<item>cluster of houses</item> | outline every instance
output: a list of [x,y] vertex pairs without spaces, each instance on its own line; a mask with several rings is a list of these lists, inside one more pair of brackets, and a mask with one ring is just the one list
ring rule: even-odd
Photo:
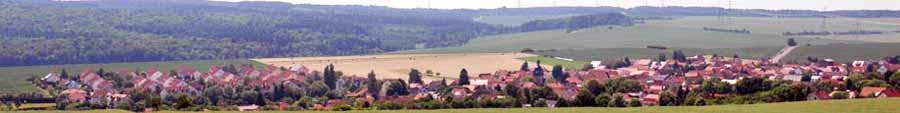
[[[103,100],[116,101],[129,97],[125,92],[139,91],[154,92],[164,97],[168,95],[183,93],[195,95],[200,95],[205,88],[211,86],[233,87],[247,83],[252,86],[270,87],[274,84],[285,82],[301,82],[306,79],[305,75],[318,72],[312,72],[301,66],[293,67],[289,69],[283,69],[269,66],[263,69],[257,69],[250,66],[243,66],[234,73],[228,72],[221,67],[217,66],[213,66],[206,70],[197,70],[190,68],[183,68],[172,74],[161,71],[154,68],[147,69],[142,72],[136,72],[123,70],[114,73],[119,76],[124,76],[133,86],[129,87],[121,86],[115,86],[110,82],[109,77],[105,78],[91,69],[86,69],[75,78],[67,79],[60,74],[56,73],[50,73],[44,76],[40,79],[44,84],[57,89],[62,89],[58,94],[70,102],[80,102],[89,101],[94,102]],[[244,78],[256,78],[245,82]]]
[[[847,79],[850,73],[861,73],[874,66],[880,72],[895,72],[900,68],[900,64],[887,63],[883,61],[855,61],[850,64],[839,63],[829,59],[822,60],[805,65],[795,65],[717,56],[693,56],[684,61],[669,60],[659,61],[648,59],[634,60],[630,66],[613,69],[606,68],[599,62],[592,62],[594,69],[584,70],[569,69],[565,71],[569,76],[562,82],[554,81],[544,83],[549,76],[544,74],[551,72],[539,66],[533,69],[525,70],[499,70],[493,73],[473,74],[467,84],[449,86],[450,93],[440,93],[449,81],[439,80],[423,83],[408,83],[407,95],[393,95],[388,93],[389,82],[404,82],[399,79],[384,79],[381,90],[371,92],[369,88],[361,88],[343,93],[344,99],[334,99],[315,105],[315,109],[329,109],[341,104],[347,104],[346,100],[351,99],[357,101],[372,102],[389,100],[400,103],[404,103],[423,98],[437,98],[452,97],[456,99],[474,98],[479,99],[488,99],[507,98],[497,89],[509,85],[514,85],[525,90],[543,86],[549,88],[562,99],[571,100],[576,99],[577,92],[587,82],[593,80],[602,82],[621,78],[639,81],[642,91],[626,92],[622,93],[625,100],[638,99],[644,105],[655,105],[660,97],[660,93],[672,86],[679,86],[690,89],[698,89],[701,85],[691,80],[716,78],[733,85],[739,80],[749,77],[766,77],[771,80],[784,80],[805,83],[812,81],[820,81],[840,83]],[[289,82],[303,82],[307,75],[317,75],[317,72],[298,65],[287,69],[270,66],[261,69],[245,66],[230,72],[216,65],[204,71],[187,68],[178,70],[177,74],[166,73],[155,69],[148,69],[142,72],[119,71],[117,75],[126,75],[134,87],[113,87],[111,83],[93,71],[87,70],[79,74],[78,79],[63,79],[58,73],[50,73],[40,79],[61,91],[59,96],[65,96],[68,101],[77,102],[105,99],[114,101],[129,96],[123,92],[138,90],[142,91],[157,92],[162,96],[178,93],[201,95],[201,91],[210,85],[227,86],[248,85],[269,88],[274,84]],[[860,92],[850,91],[850,98],[871,96],[878,97],[900,97],[900,93],[894,89],[881,87],[865,87]],[[364,86],[368,79],[361,76],[343,76],[338,83]],[[810,94],[810,99],[831,99],[833,92],[820,91]],[[713,94],[711,98],[733,96],[733,94]],[[260,108],[257,106],[241,106],[242,109]],[[550,100],[547,106],[555,106],[555,100]],[[458,84],[459,80],[450,83]],[[247,78],[256,78],[249,80],[243,80]],[[528,81],[523,79],[533,79]]]

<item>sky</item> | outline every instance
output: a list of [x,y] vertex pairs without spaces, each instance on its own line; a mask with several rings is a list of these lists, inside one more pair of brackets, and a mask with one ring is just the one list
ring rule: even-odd
[[335,5],[370,5],[385,6],[397,8],[427,8],[450,9],[487,9],[503,7],[515,8],[522,7],[539,7],[562,6],[609,6],[629,8],[639,6],[711,6],[741,9],[792,9],[817,10],[900,10],[900,0],[213,0],[216,1],[228,1],[232,2],[241,1],[279,1],[297,4],[312,4]]

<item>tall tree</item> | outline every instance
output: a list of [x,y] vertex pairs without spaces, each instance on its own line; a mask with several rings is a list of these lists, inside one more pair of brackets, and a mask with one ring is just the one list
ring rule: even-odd
[[528,62],[524,62],[521,67],[520,70],[521,71],[529,71],[530,69],[529,70],[529,66]]
[[[375,75],[374,70],[371,70],[367,77],[368,81],[367,82],[367,87],[368,93],[373,94],[378,94],[381,88],[380,87],[376,78],[376,73]],[[377,97],[376,95],[375,97]]]
[[325,67],[323,74],[325,84],[331,89],[336,89],[337,76],[336,75],[334,69],[334,65],[332,64],[330,64]]
[[584,85],[584,89],[585,88],[589,91],[594,95],[598,95],[602,94],[606,92],[606,88],[600,83],[596,80],[590,80]]
[[797,43],[794,38],[791,38],[787,39],[787,45],[790,46],[796,46],[797,44]]
[[458,82],[458,85],[469,85],[470,83],[469,79],[468,72],[464,67],[460,72],[459,79],[457,82]]
[[578,90],[576,97],[577,105],[580,106],[596,106],[595,98],[594,94],[593,94],[589,91],[585,89],[580,89],[582,90]]
[[564,83],[567,83],[565,79],[567,78],[567,77],[564,71],[562,66],[560,65],[555,65],[552,70],[552,75],[556,81]]
[[409,75],[409,83],[411,84],[415,83],[422,84],[423,82],[421,76],[421,72],[419,70],[415,69],[411,69],[411,70],[408,75]]

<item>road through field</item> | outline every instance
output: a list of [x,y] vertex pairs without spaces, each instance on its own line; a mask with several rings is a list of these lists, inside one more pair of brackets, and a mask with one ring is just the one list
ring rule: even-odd
[[783,48],[779,53],[772,57],[771,61],[776,63],[778,62],[787,55],[794,50],[797,46],[790,46]]

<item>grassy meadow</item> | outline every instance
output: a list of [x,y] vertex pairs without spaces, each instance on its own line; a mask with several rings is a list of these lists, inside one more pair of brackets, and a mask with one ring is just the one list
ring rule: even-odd
[[[707,106],[689,106],[667,107],[647,107],[625,108],[598,108],[594,107],[576,108],[501,108],[479,109],[451,109],[429,110],[385,110],[363,111],[299,111],[309,113],[527,113],[624,113],[895,113],[900,110],[897,106],[900,106],[900,99],[895,98],[891,99],[865,99],[843,100],[817,101],[790,102],[782,103],[757,104],[747,105],[729,105]],[[127,113],[127,111],[117,110],[94,110],[90,111],[22,111],[16,113]],[[298,111],[262,111],[260,112],[249,112],[252,113],[297,113]],[[194,112],[164,111],[157,113],[192,113]],[[217,111],[214,113],[244,113],[235,111]]]
[[63,65],[51,65],[31,66],[9,67],[4,67],[0,68],[0,77],[4,77],[0,81],[0,92],[32,92],[40,90],[25,79],[34,76],[39,77],[51,72],[60,72],[63,68],[67,70],[69,74],[77,74],[86,69],[97,69],[102,68],[106,71],[112,71],[127,70],[131,71],[147,69],[151,67],[155,67],[159,70],[163,71],[174,70],[184,67],[188,67],[200,70],[207,70],[212,65],[226,65],[233,64],[237,65],[244,64],[251,64],[257,66],[262,66],[262,64],[254,61],[243,59],[238,60],[204,60],[182,61],[147,62],[123,63],[95,64],[85,64]]
[[855,60],[878,60],[886,57],[900,55],[900,43],[869,43],[865,44],[847,44],[825,45],[801,46],[794,50],[790,54],[785,57],[784,61],[790,61],[805,62],[807,57],[817,57],[823,59],[827,58],[832,59],[843,62],[849,62]]
[[697,55],[710,55],[717,54],[723,56],[729,56],[738,55],[742,58],[753,59],[766,58],[776,54],[782,47],[773,46],[771,47],[760,47],[738,48],[716,48],[708,49],[686,48],[673,48],[664,50],[643,48],[613,48],[595,49],[573,50],[561,50],[537,52],[534,54],[538,54],[548,56],[555,56],[574,59],[577,61],[592,61],[596,60],[605,61],[610,61],[621,60],[626,57],[633,59],[657,59],[660,54],[665,54],[667,58],[672,58],[672,53],[676,50],[682,50],[685,54],[690,56]]
[[[475,39],[466,44],[456,47],[422,49],[399,52],[403,53],[437,53],[470,52],[505,52],[518,51],[524,48],[530,48],[539,50],[554,49],[591,49],[614,48],[643,48],[649,45],[662,46],[677,48],[735,48],[783,46],[788,38],[796,38],[802,44],[820,45],[848,43],[883,42],[881,41],[873,41],[862,38],[848,39],[824,37],[790,37],[782,36],[781,33],[788,31],[818,30],[820,19],[812,18],[771,18],[735,17],[734,24],[725,24],[717,20],[717,17],[684,17],[671,20],[652,20],[645,23],[627,27],[613,26],[603,26],[568,32],[564,30],[550,30],[488,36]],[[859,22],[834,20],[829,22],[834,27],[827,27],[832,31],[842,31],[853,30],[855,23],[860,23],[871,30],[886,30],[895,29],[900,30],[900,26],[879,24],[870,24]],[[740,34],[719,32],[703,31],[702,28],[713,26],[717,28],[740,29],[749,29],[752,34]],[[896,34],[884,34],[884,36],[892,36]],[[900,39],[893,39],[899,41]]]

